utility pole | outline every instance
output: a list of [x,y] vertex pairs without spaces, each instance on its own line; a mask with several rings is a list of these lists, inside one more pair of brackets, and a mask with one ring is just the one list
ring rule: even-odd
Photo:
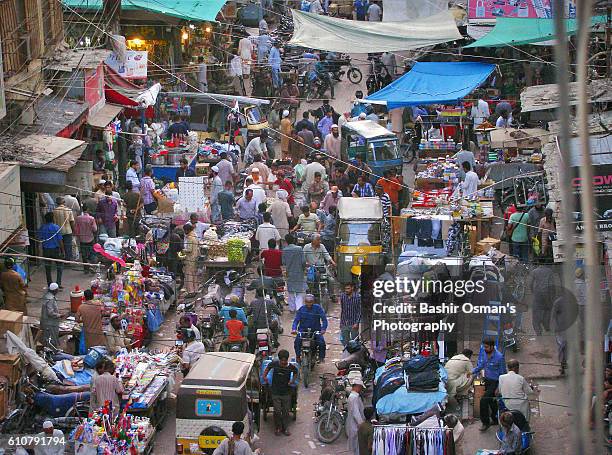
[[[582,390],[587,394],[594,393],[596,397],[594,405],[595,443],[595,453],[604,453],[603,442],[603,416],[600,398],[603,387],[603,366],[599,353],[603,345],[602,321],[603,317],[600,290],[600,268],[598,251],[594,199],[593,173],[590,147],[588,122],[589,98],[587,89],[588,75],[587,65],[593,0],[583,0],[577,3],[578,26],[577,59],[576,67],[578,88],[577,92],[578,104],[577,119],[580,142],[581,164],[580,170],[581,184],[581,205],[584,223],[585,261],[586,267],[587,293],[586,316],[586,353],[584,379]],[[582,401],[581,421],[578,430],[583,439],[590,433],[591,404],[589,399]]]
[[[560,235],[564,242],[563,248],[564,256],[563,269],[562,273],[564,286],[570,295],[575,295],[574,281],[575,277],[575,232],[573,215],[574,209],[574,195],[570,186],[562,183],[571,181],[573,177],[570,165],[570,151],[569,140],[571,135],[570,126],[569,83],[568,79],[569,53],[565,19],[566,13],[564,0],[554,0],[553,11],[557,41],[554,47],[557,72],[557,78],[560,106],[557,112],[561,128],[557,141],[561,157],[559,163],[561,206],[560,211],[562,229]],[[581,365],[579,348],[580,344],[580,335],[578,331],[578,324],[574,323],[568,330],[567,334],[570,398],[573,410],[570,424],[570,428],[577,429],[580,421],[582,408],[580,378]],[[571,437],[571,453],[575,454],[584,453],[584,439],[579,431],[573,431]]]

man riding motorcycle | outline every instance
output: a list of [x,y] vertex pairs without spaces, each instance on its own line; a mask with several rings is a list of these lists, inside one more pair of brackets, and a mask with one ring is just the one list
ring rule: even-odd
[[329,87],[332,100],[334,97],[334,87],[329,73],[330,71],[324,55],[320,55],[320,60],[316,63],[314,67],[314,71],[317,77]]
[[311,294],[307,294],[304,299],[304,305],[297,312],[292,327],[292,334],[296,335],[294,346],[297,362],[301,362],[301,350],[302,342],[300,332],[304,332],[310,329],[314,332],[320,332],[315,334],[314,338],[319,350],[319,363],[324,363],[326,348],[326,344],[323,337],[328,325],[328,321],[325,312],[321,306],[315,303],[315,297]]
[[265,290],[259,287],[256,291],[256,299],[252,301],[247,309],[247,313],[251,320],[249,327],[249,332],[248,336],[252,352],[256,345],[257,329],[270,329],[272,333],[274,346],[278,346],[279,324],[280,311],[274,301],[265,298]]
[[[309,286],[316,283],[319,279],[321,271],[325,271],[327,263],[335,267],[336,263],[335,262],[321,241],[321,237],[319,233],[313,234],[311,243],[305,245],[303,249],[307,268],[313,265],[316,269],[316,279],[313,283],[309,281]],[[327,281],[328,290],[332,290],[332,288],[329,276]]]

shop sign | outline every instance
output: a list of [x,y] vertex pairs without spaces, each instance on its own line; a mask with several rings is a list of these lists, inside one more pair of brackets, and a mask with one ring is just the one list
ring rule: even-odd
[[85,82],[84,97],[89,106],[89,115],[92,116],[103,107],[105,103],[104,88],[104,75],[103,66],[101,63],[97,68],[85,70]]
[[105,63],[121,76],[127,79],[146,79],[147,77],[148,51],[142,51],[126,50],[126,62],[120,62],[114,52],[108,57]]
[[[594,208],[596,220],[596,227],[597,231],[612,231],[612,164],[603,164],[601,165],[593,165],[593,182]],[[576,210],[574,214],[576,232],[580,233],[584,230],[583,221],[583,214],[580,210],[581,204],[580,198],[582,185],[582,179],[579,175],[580,167],[573,167],[572,189],[575,196],[575,204]]]
[[3,67],[2,56],[2,52],[1,41],[0,44],[0,120],[6,116],[6,102],[4,86]]
[[[521,18],[530,18],[553,19],[552,6],[552,0],[468,0],[468,18],[471,22],[488,21],[494,20],[498,17]],[[576,18],[576,11],[575,0],[567,0],[567,18]]]

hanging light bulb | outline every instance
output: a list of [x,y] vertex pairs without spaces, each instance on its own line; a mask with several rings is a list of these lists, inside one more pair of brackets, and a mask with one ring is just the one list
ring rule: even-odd
[[182,38],[183,41],[188,40],[189,36],[189,34],[185,31],[184,33],[183,31]]

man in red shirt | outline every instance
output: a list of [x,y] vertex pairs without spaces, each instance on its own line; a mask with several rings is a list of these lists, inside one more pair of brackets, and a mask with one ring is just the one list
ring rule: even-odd
[[282,275],[281,264],[282,266],[282,252],[276,248],[276,240],[272,239],[269,239],[268,244],[268,249],[262,251],[261,255],[264,265],[264,275],[268,277],[281,277]]
[[287,201],[291,208],[295,205],[295,200],[293,194],[294,188],[290,180],[284,177],[284,171],[280,169],[277,172],[277,179],[275,184],[279,185],[279,189],[283,189],[288,193]]
[[231,309],[229,312],[231,319],[226,322],[225,325],[228,331],[228,337],[222,341],[222,347],[233,343],[242,342],[243,344],[243,351],[244,349],[244,343],[246,342],[246,338],[244,336],[244,324],[241,320],[237,319],[237,312],[235,309]]

